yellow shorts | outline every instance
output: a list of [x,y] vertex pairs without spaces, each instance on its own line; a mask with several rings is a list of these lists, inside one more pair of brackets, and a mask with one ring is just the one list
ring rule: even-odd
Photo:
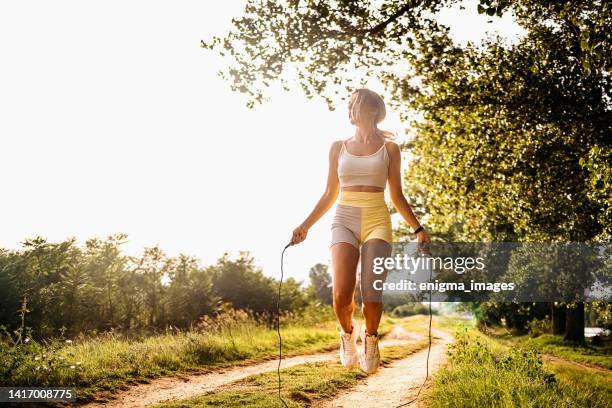
[[348,191],[341,193],[340,201],[337,206],[331,229],[332,233],[331,245],[341,242],[347,242],[359,249],[362,244],[372,239],[379,239],[391,243],[392,241],[392,232],[391,217],[384,198],[384,192],[356,192]]

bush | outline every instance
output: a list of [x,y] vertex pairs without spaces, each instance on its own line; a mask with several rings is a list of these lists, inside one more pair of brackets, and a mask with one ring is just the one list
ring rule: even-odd
[[538,337],[542,335],[551,333],[552,328],[551,327],[551,323],[550,319],[534,319],[528,322],[527,325],[528,332],[531,337]]
[[10,345],[5,342],[0,342],[0,386],[60,386],[75,385],[82,369],[80,361],[76,361],[72,353],[64,353],[65,343],[57,338],[43,344],[32,340],[28,342],[15,345]]
[[[398,306],[394,308],[391,314],[395,317],[404,317],[416,315],[420,314],[425,315],[429,314],[429,306],[422,303],[418,303],[414,302],[416,303],[411,303]],[[432,308],[432,314],[437,315],[437,311]]]

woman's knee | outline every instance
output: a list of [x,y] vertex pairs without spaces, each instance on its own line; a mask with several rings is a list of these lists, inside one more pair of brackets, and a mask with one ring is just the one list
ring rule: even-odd
[[381,301],[363,301],[362,304],[362,309],[367,310],[375,310],[377,311],[383,308],[383,302]]
[[352,293],[348,293],[348,291],[334,291],[333,298],[333,302],[335,307],[340,308],[345,308],[349,307],[353,304],[354,298],[354,294]]

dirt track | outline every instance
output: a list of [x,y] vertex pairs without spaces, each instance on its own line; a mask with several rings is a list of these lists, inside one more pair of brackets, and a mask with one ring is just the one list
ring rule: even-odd
[[[393,407],[412,400],[416,397],[418,390],[425,378],[426,372],[426,366],[427,348],[426,348],[404,359],[395,361],[390,365],[381,369],[368,377],[365,381],[354,388],[342,394],[336,398],[312,406],[318,408],[350,408],[354,407],[367,408]],[[453,337],[441,331],[431,329],[435,338],[432,344],[429,362],[429,372],[430,376],[445,360],[447,347]],[[418,401],[416,401],[406,407],[415,407]]]
[[[204,374],[167,377],[156,379],[147,384],[137,385],[125,391],[120,392],[111,400],[107,402],[94,402],[82,405],[89,408],[100,407],[122,407],[131,408],[147,406],[163,402],[189,398],[212,391],[221,386],[255,374],[276,370],[278,365],[278,359],[256,364],[232,367]],[[332,361],[338,359],[338,351],[329,352],[283,358],[281,369],[301,364],[325,361]],[[422,338],[406,331],[400,326],[395,326],[391,332],[380,342],[380,348],[413,343]]]

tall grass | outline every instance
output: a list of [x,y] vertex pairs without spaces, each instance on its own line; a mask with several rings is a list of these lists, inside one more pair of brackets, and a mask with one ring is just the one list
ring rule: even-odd
[[[147,337],[135,338],[127,334],[109,332],[95,336],[83,336],[73,339],[52,339],[41,343],[31,340],[14,345],[0,341],[0,386],[78,386],[80,397],[86,398],[99,391],[110,390],[148,378],[180,371],[199,371],[243,361],[275,357],[278,351],[278,339],[276,331],[246,312],[225,307],[215,318],[205,317],[189,330],[170,328],[164,333]],[[312,352],[337,346],[337,334],[333,314],[329,309],[312,307],[300,315],[288,314],[282,317],[283,350],[285,355]]]
[[570,381],[558,381],[554,373],[546,369],[536,351],[502,346],[473,331],[466,333],[458,333],[456,342],[450,346],[449,364],[435,376],[434,385],[429,394],[431,407],[518,407],[603,407],[610,406],[605,394],[598,388],[579,386]]
[[585,344],[578,344],[564,341],[562,336],[554,335],[547,333],[538,333],[527,335],[514,335],[505,328],[497,326],[488,326],[484,332],[489,337],[500,343],[510,347],[518,347],[525,348],[556,356],[567,360],[608,369],[612,369],[612,344],[607,340],[601,344],[593,344],[592,340],[588,339]]
[[612,369],[612,346],[609,344],[601,346],[586,345],[574,345],[565,343],[562,337],[549,334],[544,334],[534,338],[523,336],[510,340],[524,347],[550,354],[573,361],[599,366],[608,369]]

